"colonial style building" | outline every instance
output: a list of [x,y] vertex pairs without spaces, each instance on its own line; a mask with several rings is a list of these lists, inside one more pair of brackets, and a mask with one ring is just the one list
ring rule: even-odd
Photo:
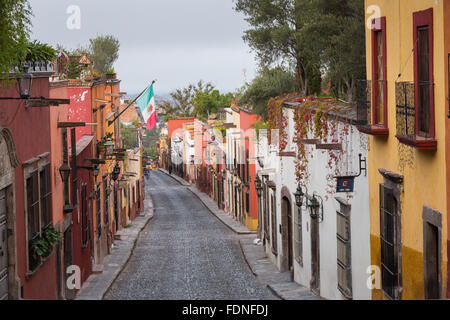
[[450,9],[450,2],[429,0],[417,1],[386,1],[366,0],[365,5],[369,12],[375,7],[380,15],[366,15],[371,28],[366,29],[367,80],[359,83],[359,113],[364,123],[359,130],[369,134],[369,164],[371,264],[377,266],[382,281],[380,286],[374,286],[372,293],[373,299],[438,299],[447,297],[448,225],[447,215],[449,203],[448,179],[447,142],[449,123],[448,118],[448,68],[450,39],[448,25]]

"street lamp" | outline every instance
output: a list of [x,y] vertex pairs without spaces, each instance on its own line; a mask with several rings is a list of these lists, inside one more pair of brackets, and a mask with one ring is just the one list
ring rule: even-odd
[[19,89],[20,93],[20,97],[23,99],[29,99],[31,95],[32,79],[32,75],[29,73],[24,73],[23,75],[19,76],[18,81]]
[[73,209],[69,202],[69,188],[68,183],[69,177],[71,170],[67,163],[63,163],[63,164],[59,169],[59,170],[64,187],[64,212],[69,212]]
[[112,155],[113,151],[114,144],[111,139],[112,138],[108,138],[104,145],[105,145],[106,154],[108,155]]
[[[309,200],[308,205],[308,206],[310,210],[310,215],[312,219],[319,219],[319,222],[323,221],[323,201],[321,197],[316,195],[317,194],[313,194],[313,197]],[[317,198],[321,199],[322,205],[319,202]]]
[[256,190],[257,192],[257,196],[260,197],[261,197],[263,187],[262,186],[262,182],[258,175],[256,175],[255,182],[254,180]]
[[305,195],[302,190],[302,189],[299,182],[297,189],[295,193],[294,192],[295,200],[296,204],[298,208],[301,208],[303,203],[303,198]]
[[118,177],[120,173],[121,169],[119,164],[116,164],[113,170],[112,175],[112,179],[115,181],[117,181]]
[[93,174],[96,179],[99,174],[100,170],[99,165],[95,164],[93,168]]

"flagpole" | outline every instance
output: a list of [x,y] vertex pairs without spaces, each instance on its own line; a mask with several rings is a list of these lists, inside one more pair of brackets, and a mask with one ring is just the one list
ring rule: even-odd
[[128,108],[136,102],[136,100],[140,98],[147,90],[147,89],[157,81],[157,79],[156,79],[152,81],[151,85],[147,86],[132,102],[128,104],[129,105],[117,115],[116,114],[115,118],[109,121],[108,122],[108,126],[109,126],[116,121],[115,120],[119,118]]

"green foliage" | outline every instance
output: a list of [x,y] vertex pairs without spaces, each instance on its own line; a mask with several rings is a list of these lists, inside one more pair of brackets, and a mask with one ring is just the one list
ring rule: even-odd
[[113,67],[114,62],[118,59],[120,46],[119,40],[114,37],[110,35],[104,36],[98,36],[95,38],[89,40],[90,42],[89,50],[91,54],[90,56],[93,62],[95,69],[99,71],[103,75],[105,75],[109,69]]
[[201,79],[197,84],[189,84],[186,88],[178,89],[170,93],[171,99],[165,101],[161,103],[160,108],[164,110],[165,120],[174,119],[180,117],[185,117],[193,115],[194,107],[192,100],[200,92],[208,94],[214,90],[214,85],[209,82],[207,83],[203,82]]
[[34,42],[29,42],[27,46],[27,53],[25,59],[25,61],[50,61],[55,57],[57,56],[57,51],[52,47],[47,44],[42,43],[36,40],[32,41]]
[[214,90],[210,92],[202,91],[197,92],[194,98],[192,98],[192,102],[194,106],[194,114],[201,119],[207,119],[209,115],[213,113],[217,113],[221,109],[225,108],[230,107],[234,97],[232,93],[220,94],[219,90]]
[[269,66],[280,62],[294,67],[298,90],[305,95],[320,93],[322,80],[331,81],[333,90],[336,95],[346,95],[351,100],[354,84],[356,79],[365,77],[365,45],[364,0],[235,0],[235,10],[244,14],[251,28],[245,31],[243,38],[256,53],[261,66]]
[[110,74],[111,75],[116,73],[114,68],[112,67],[110,68],[106,71],[106,74]]
[[0,78],[5,79],[11,70],[14,63],[17,64],[24,60],[27,54],[28,41],[30,32],[32,11],[30,6],[27,0],[1,0],[0,5]]
[[267,68],[263,68],[259,70],[258,74],[249,85],[239,101],[239,104],[247,104],[265,120],[267,119],[267,103],[271,97],[279,96],[286,93],[294,92],[296,89],[296,83],[294,73],[281,67],[277,67],[272,69]]
[[30,241],[30,248],[34,259],[37,259],[39,257],[46,257],[50,254],[53,247],[55,245],[61,241],[61,235],[53,226],[49,226],[43,230],[41,236],[34,239]]
[[131,126],[126,126],[122,124],[121,125],[121,135],[123,140],[124,148],[129,149],[133,149],[139,146],[138,143],[138,136],[137,127],[138,122],[136,119]]

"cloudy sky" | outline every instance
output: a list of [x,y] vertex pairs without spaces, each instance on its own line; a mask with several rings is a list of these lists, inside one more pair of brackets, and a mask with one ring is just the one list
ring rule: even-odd
[[[233,11],[233,0],[29,0],[34,12],[32,38],[54,45],[58,43],[70,48],[88,44],[89,40],[97,35],[111,34],[118,38],[121,44],[120,56],[114,67],[122,83],[122,90],[130,94],[139,92],[155,78],[159,79],[155,87],[156,94],[165,94],[174,89],[184,87],[189,83],[196,82],[201,79],[212,82],[222,91],[232,91],[244,84],[244,72],[248,81],[255,76],[256,66],[253,54],[242,39],[243,31],[248,27],[242,15]],[[68,8],[73,5],[80,7],[81,19],[80,29],[69,29],[66,24],[71,14],[67,13]]]

